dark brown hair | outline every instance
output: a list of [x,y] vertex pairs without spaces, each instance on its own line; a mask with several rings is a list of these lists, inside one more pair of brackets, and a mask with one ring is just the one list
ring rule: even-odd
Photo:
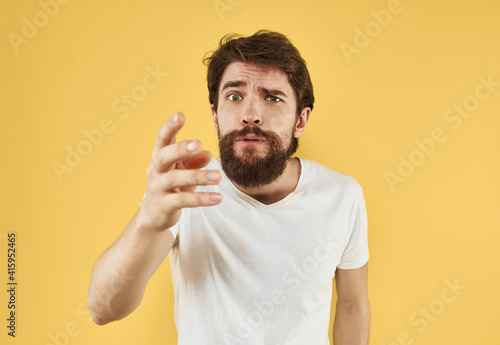
[[207,83],[209,94],[209,100],[216,110],[218,105],[218,93],[222,76],[227,66],[233,62],[242,62],[254,64],[263,68],[276,68],[284,72],[287,76],[289,82],[295,93],[297,101],[297,115],[300,115],[303,108],[306,107],[313,109],[314,98],[312,82],[304,60],[297,49],[292,44],[286,36],[280,33],[266,30],[260,30],[251,36],[246,37],[236,34],[227,34],[220,40],[218,49],[209,53],[203,60],[204,64],[208,66],[207,75]]

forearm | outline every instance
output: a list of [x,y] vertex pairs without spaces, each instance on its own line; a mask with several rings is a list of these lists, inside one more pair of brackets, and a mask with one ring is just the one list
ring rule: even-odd
[[88,299],[89,309],[93,320],[98,324],[102,325],[125,317],[138,307],[144,294],[148,281],[167,255],[173,243],[173,237],[169,230],[159,231],[154,231],[144,228],[138,220],[137,213],[113,245],[107,249],[97,261],[92,271]]
[[369,345],[370,325],[370,308],[368,302],[364,304],[356,307],[347,307],[337,304],[333,332],[334,345]]
[[202,170],[211,160],[210,152],[202,150],[202,146],[198,139],[176,143],[174,138],[184,124],[184,115],[178,112],[163,125],[158,134],[150,165],[146,172],[147,186],[143,201],[138,212],[112,246],[106,250],[96,263],[92,271],[88,299],[89,311],[94,322],[100,325],[123,318],[132,312],[140,303],[149,280],[168,254],[174,242],[173,236],[168,229],[179,221],[183,208],[192,207],[212,206],[220,203],[223,197],[218,193],[196,192],[196,185],[217,185],[223,177],[218,170],[206,171]]

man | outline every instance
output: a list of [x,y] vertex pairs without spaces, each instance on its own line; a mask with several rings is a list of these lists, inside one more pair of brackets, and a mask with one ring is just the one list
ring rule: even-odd
[[169,254],[175,294],[175,315],[179,344],[279,344],[322,345],[329,344],[328,334],[333,276],[336,280],[337,299],[334,329],[335,345],[368,345],[370,312],[367,294],[367,267],[368,255],[366,210],[361,188],[352,177],[338,173],[312,161],[291,157],[297,148],[299,138],[306,128],[314,101],[312,85],[304,60],[286,37],[278,33],[262,30],[249,37],[226,36],[221,41],[218,49],[207,58],[209,97],[214,124],[219,136],[220,159],[213,159],[197,140],[175,143],[175,137],[186,119],[178,112],[160,129],[147,175],[147,190],[137,213],[118,239],[99,259],[93,269],[89,292],[89,307],[93,320],[100,325],[125,317],[139,305],[149,279]]

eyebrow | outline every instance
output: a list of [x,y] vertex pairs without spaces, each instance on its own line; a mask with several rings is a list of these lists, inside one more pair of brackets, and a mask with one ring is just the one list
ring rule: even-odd
[[230,82],[226,82],[221,90],[222,93],[225,89],[232,87],[237,87],[246,86],[246,82],[244,81],[228,81]]
[[[259,91],[262,93],[270,95],[278,95],[286,97],[288,97],[283,91],[276,89],[269,89],[262,87],[258,87]],[[221,94],[225,89],[229,88],[234,87],[240,87],[245,86],[248,84],[244,81],[229,81],[227,82],[226,82],[221,90]]]
[[277,95],[284,96],[285,98],[289,97],[282,91],[277,89],[267,89],[263,87],[259,87],[258,89],[263,93],[269,95],[273,95],[273,96]]

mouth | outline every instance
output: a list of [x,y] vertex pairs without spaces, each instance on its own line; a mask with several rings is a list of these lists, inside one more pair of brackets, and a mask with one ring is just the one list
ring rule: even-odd
[[265,143],[266,141],[264,138],[258,137],[254,135],[247,135],[236,139],[237,143],[242,146],[245,147],[257,147]]
[[257,136],[258,135],[252,134],[247,134],[247,135],[240,137],[236,139],[237,141],[252,142],[262,142],[266,141],[265,138]]

